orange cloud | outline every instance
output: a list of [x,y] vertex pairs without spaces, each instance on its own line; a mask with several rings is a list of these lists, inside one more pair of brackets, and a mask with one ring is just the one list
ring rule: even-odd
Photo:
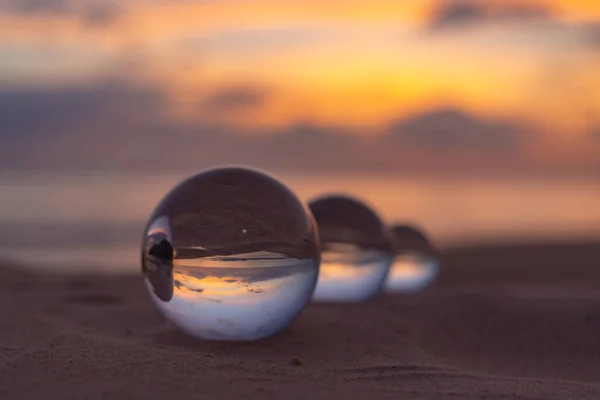
[[[600,109],[600,90],[594,89],[595,71],[600,63],[593,56],[583,59],[580,53],[574,53],[575,39],[548,37],[541,30],[501,32],[454,37],[424,38],[418,35],[436,1],[358,0],[322,1],[231,0],[214,2],[179,1],[137,2],[124,5],[119,17],[96,29],[89,29],[77,13],[19,15],[0,12],[0,44],[32,54],[47,52],[57,55],[48,62],[40,56],[22,62],[12,61],[0,71],[0,82],[37,82],[61,84],[100,79],[105,69],[125,80],[134,80],[155,86],[167,94],[170,117],[185,121],[218,123],[224,121],[241,126],[266,127],[285,127],[300,121],[323,125],[356,127],[369,135],[380,134],[390,120],[427,108],[450,104],[487,116],[511,115],[551,127],[569,137],[586,129],[581,114]],[[206,102],[209,97],[223,88],[247,86],[266,87],[269,95],[252,106],[215,112],[214,102]],[[600,17],[600,7],[592,0],[557,0],[544,3],[571,22]],[[560,58],[567,75],[578,70],[577,86],[588,89],[564,88],[563,79],[547,81],[543,76],[548,66]],[[144,55],[133,66],[122,64],[121,59],[137,51]],[[198,47],[185,47],[191,39]],[[83,50],[92,48],[94,57]],[[492,2],[493,9],[504,2]]]
[[597,0],[550,0],[549,4],[553,5],[565,19],[584,21],[598,19],[600,18],[600,6]]

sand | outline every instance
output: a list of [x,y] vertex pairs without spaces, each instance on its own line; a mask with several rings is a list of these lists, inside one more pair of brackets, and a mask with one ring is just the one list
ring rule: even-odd
[[250,399],[254,398],[343,399],[600,399],[600,244],[483,247],[443,252],[444,271],[436,285],[415,296],[381,296],[371,303],[355,306],[311,305],[288,330],[271,339],[249,343],[196,341],[178,332],[155,309],[139,276],[99,276],[50,275],[5,263],[0,268],[0,399],[165,398]]

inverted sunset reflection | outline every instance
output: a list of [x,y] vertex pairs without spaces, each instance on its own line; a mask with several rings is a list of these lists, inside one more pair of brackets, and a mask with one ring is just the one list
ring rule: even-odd
[[413,293],[422,290],[434,281],[439,272],[440,264],[435,244],[422,229],[411,224],[396,224],[390,228],[392,240],[392,246],[395,257],[384,286],[385,291],[396,293]]
[[318,284],[315,294],[316,299],[320,301],[358,301],[355,299],[369,299],[378,293],[390,267],[391,255],[387,252],[363,250],[354,252],[337,252],[323,251]]
[[207,338],[223,339],[241,337],[259,337],[268,332],[277,331],[288,325],[311,297],[313,287],[318,275],[318,260],[298,260],[282,259],[284,266],[259,267],[260,263],[249,261],[222,262],[221,267],[202,267],[203,260],[196,260],[197,267],[191,268],[178,266],[175,262],[174,285],[174,298],[168,302],[154,301],[158,306],[168,312],[173,322],[188,333]]
[[394,293],[413,293],[421,291],[434,281],[439,273],[439,263],[434,257],[424,254],[407,252],[401,255],[397,255],[394,260],[385,283],[385,290]]
[[[192,296],[196,299],[200,298],[219,303],[225,301],[231,304],[246,304],[257,301],[262,301],[259,296],[244,296],[248,294],[258,295],[267,292],[278,292],[285,291],[286,279],[302,271],[302,261],[290,259],[280,255],[279,260],[281,265],[265,266],[250,255],[249,257],[235,261],[229,261],[226,257],[216,261],[209,258],[203,259],[196,259],[194,267],[184,267],[176,260],[175,265],[174,283],[175,289],[183,297]],[[261,265],[257,268],[252,268],[253,265]]]

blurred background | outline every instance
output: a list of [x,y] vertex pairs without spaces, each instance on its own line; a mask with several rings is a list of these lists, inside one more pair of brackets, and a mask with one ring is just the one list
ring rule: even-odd
[[327,191],[349,192],[367,200],[391,222],[411,222],[420,225],[442,246],[464,246],[472,243],[589,240],[600,233],[600,4],[594,0],[505,1],[497,0],[287,0],[0,0],[0,226],[0,254],[7,258],[62,268],[136,271],[142,230],[152,209],[173,185],[188,175],[215,164],[248,164],[273,172],[304,200]]

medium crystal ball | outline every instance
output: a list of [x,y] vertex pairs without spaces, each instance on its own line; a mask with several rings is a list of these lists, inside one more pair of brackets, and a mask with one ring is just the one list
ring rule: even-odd
[[374,210],[361,201],[347,196],[339,195],[333,195],[319,198],[308,204],[318,225],[322,250],[322,257],[320,273],[313,300],[327,302],[360,302],[369,300],[380,292],[388,272],[393,257],[388,229],[386,225]]

